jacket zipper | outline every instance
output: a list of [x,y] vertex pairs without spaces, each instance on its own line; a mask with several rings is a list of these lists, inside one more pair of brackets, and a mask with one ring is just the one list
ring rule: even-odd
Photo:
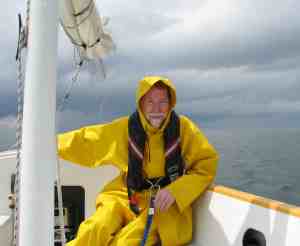
[[148,148],[148,162],[150,163],[151,162],[150,151],[150,142],[148,137],[146,141]]

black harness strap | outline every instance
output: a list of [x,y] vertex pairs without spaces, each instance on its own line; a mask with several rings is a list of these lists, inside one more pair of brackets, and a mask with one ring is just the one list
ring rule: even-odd
[[128,158],[129,162],[128,164],[127,185],[130,208],[137,214],[139,214],[138,202],[135,196],[135,192],[151,188],[151,184],[156,184],[157,186],[164,187],[172,182],[184,173],[184,162],[181,155],[180,140],[180,119],[174,111],[171,112],[170,120],[165,129],[163,134],[164,136],[165,160],[165,176],[147,180],[143,175],[143,164],[145,147],[145,143],[147,140],[147,136],[140,120],[138,112],[136,111],[129,117],[128,130],[129,137],[128,144]]

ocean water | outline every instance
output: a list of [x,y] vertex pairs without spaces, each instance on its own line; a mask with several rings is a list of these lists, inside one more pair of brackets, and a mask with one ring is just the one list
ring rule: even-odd
[[[214,183],[238,189],[247,192],[299,206],[300,206],[300,129],[291,129],[283,128],[279,129],[257,128],[251,129],[202,129],[209,140],[215,147],[220,154],[220,158],[217,177]],[[11,130],[0,131],[0,152],[13,144],[15,140],[14,132],[12,128]]]
[[4,151],[10,148],[14,148],[13,147],[16,141],[16,135],[15,128],[11,127],[12,128],[6,127],[1,127],[1,124],[0,127],[0,152],[3,151]]
[[224,130],[208,129],[203,129],[206,135],[218,151],[220,155],[219,167],[217,177],[214,183],[227,186],[276,200],[300,206],[300,129],[277,129],[262,128],[258,129],[228,129]]

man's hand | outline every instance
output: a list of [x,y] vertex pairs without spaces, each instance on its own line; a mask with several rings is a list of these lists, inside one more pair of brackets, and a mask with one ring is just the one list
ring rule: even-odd
[[171,193],[166,189],[162,189],[157,192],[154,202],[155,210],[157,211],[164,212],[168,210],[171,205],[175,202],[175,199]]

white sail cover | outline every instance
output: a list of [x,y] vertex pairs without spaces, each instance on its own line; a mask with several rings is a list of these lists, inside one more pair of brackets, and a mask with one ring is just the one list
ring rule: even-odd
[[113,49],[114,45],[111,36],[103,31],[103,22],[98,12],[95,4],[93,0],[59,0],[60,8],[60,16],[61,24],[63,28],[73,44],[77,46],[80,50],[81,56],[88,59],[101,59]]

